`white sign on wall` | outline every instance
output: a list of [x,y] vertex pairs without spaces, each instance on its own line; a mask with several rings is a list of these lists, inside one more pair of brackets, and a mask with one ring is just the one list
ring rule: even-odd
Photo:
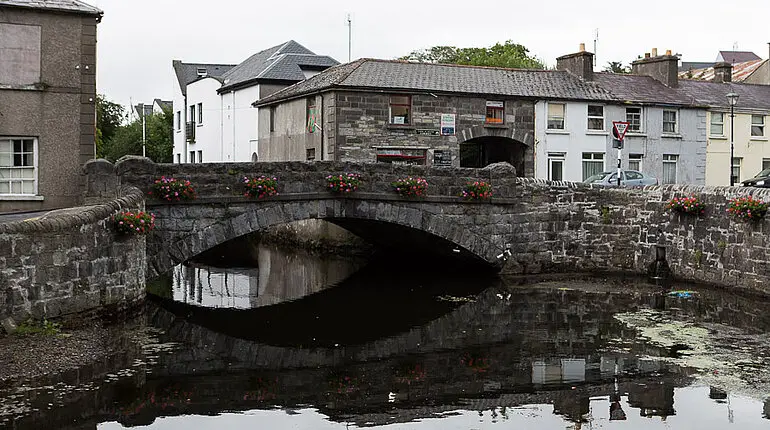
[[440,124],[441,135],[455,135],[456,123],[456,114],[442,114]]

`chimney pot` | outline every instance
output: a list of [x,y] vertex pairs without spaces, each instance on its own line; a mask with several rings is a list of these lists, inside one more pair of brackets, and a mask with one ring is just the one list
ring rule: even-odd
[[585,52],[585,43],[580,43],[579,46],[579,52]]
[[658,53],[657,48],[652,48],[651,55],[653,57],[657,57],[658,55]]
[[644,58],[650,58],[650,53],[645,53]]
[[672,51],[669,49],[670,50],[666,50],[666,54],[667,56],[671,56],[672,55]]

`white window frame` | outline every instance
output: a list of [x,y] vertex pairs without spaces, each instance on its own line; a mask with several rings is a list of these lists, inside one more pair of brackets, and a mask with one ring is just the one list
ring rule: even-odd
[[[629,122],[628,133],[633,134],[643,134],[645,130],[644,125],[644,108],[641,106],[628,106],[625,110],[626,121]],[[629,109],[639,109],[638,115],[639,119],[638,122],[638,126],[636,129],[634,123],[629,116]],[[633,115],[637,115],[635,112]]]
[[182,128],[181,125],[181,111],[177,111],[176,114],[176,131],[179,132],[180,132]]
[[590,174],[590,175],[586,173],[586,163],[597,164],[601,161],[601,168],[597,171],[600,173],[605,171],[605,153],[597,152],[583,152],[581,158],[581,172],[583,177],[582,180],[584,180],[596,173]]
[[197,125],[200,126],[203,124],[203,106],[202,102],[198,103],[197,104]]
[[[666,184],[676,184],[678,180],[678,168],[679,154],[663,154],[662,162],[664,167],[662,177],[660,183],[665,185]],[[665,171],[665,166],[668,164],[673,164],[674,172],[674,182],[666,182]]]
[[[725,112],[711,112],[710,114],[709,131],[709,135],[713,137],[725,137]],[[714,126],[718,126],[721,128],[721,132],[717,134],[713,132]],[[716,115],[722,116],[720,122],[715,121]]]
[[731,177],[734,178],[734,183],[739,183],[741,180],[742,160],[744,159],[741,157],[733,157],[731,161]]
[[[675,109],[664,109],[662,113],[662,134],[674,135],[679,133],[679,111]],[[666,125],[671,123],[672,121],[666,119],[666,114],[674,114],[673,125],[673,131],[666,130]]]
[[[388,97],[388,109],[389,114],[388,125],[408,126],[412,126],[413,122],[413,102],[412,95],[408,94],[390,94]],[[403,118],[399,115],[400,120],[396,122],[396,116],[395,118],[393,106],[406,107],[407,110],[406,117]],[[394,97],[399,98],[407,98],[407,103],[394,103]]]
[[[765,131],[765,124],[766,126],[765,116],[761,114],[752,114],[751,119],[750,134],[751,138],[764,138],[766,134]],[[761,134],[754,134],[754,127],[759,127],[761,131]],[[755,122],[756,118],[761,119],[761,122]]]
[[[590,104],[587,107],[587,130],[592,131],[605,131],[606,126],[605,124],[604,109],[604,105]],[[602,112],[602,116],[591,115],[590,111],[592,107],[596,107],[601,108]],[[591,128],[591,119],[596,120],[601,120],[601,128]]]
[[[630,153],[629,156],[628,169],[631,170],[635,170],[641,172],[642,172],[643,164],[643,158],[644,158],[643,154],[634,153]],[[637,164],[636,168],[632,167],[632,163],[637,163]]]
[[[564,131],[566,128],[566,103],[550,103],[550,102],[546,104],[546,130],[553,131]],[[557,106],[562,106],[562,116],[551,116],[550,109],[550,105]],[[561,121],[561,127],[551,127],[551,120],[556,121]]]
[[[548,179],[552,181],[564,181],[565,166],[566,158],[566,154],[562,152],[555,152],[553,153],[548,153],[547,161],[548,163]],[[560,163],[560,173],[561,179],[554,179],[553,171],[554,173],[553,164],[555,163]]]
[[[11,164],[13,164],[13,158],[15,153],[13,149],[13,140],[32,140],[33,148],[32,156],[33,162],[33,166],[0,166],[0,171],[7,169],[9,172],[15,169],[19,170],[32,168],[32,179],[23,179],[22,181],[33,181],[33,193],[0,193],[0,200],[22,198],[20,199],[38,197],[38,188],[39,184],[38,179],[39,161],[38,157],[39,153],[38,139],[36,137],[24,136],[0,136],[0,141],[6,142],[10,142],[11,146],[11,152],[6,154],[10,154],[11,158]],[[15,181],[12,180],[22,178],[4,178],[0,177],[0,182],[6,182],[10,184]],[[9,184],[9,192],[11,187]]]

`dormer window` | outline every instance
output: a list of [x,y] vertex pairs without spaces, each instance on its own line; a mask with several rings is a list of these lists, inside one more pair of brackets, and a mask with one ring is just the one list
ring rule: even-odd
[[197,76],[200,77],[206,77],[207,75],[207,69],[205,68],[197,68]]

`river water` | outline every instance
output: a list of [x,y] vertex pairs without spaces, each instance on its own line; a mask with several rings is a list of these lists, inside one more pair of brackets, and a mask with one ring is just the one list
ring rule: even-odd
[[182,265],[151,286],[147,306],[140,318],[115,327],[116,355],[55,379],[0,388],[0,428],[25,429],[344,429],[368,427],[394,429],[751,429],[770,428],[770,362],[770,307],[763,298],[686,285],[663,289],[632,280],[572,278],[566,280],[502,279],[478,269],[454,264],[422,268],[420,262],[378,255],[367,261],[350,258],[325,258],[260,245],[249,267],[214,267],[205,260]]

